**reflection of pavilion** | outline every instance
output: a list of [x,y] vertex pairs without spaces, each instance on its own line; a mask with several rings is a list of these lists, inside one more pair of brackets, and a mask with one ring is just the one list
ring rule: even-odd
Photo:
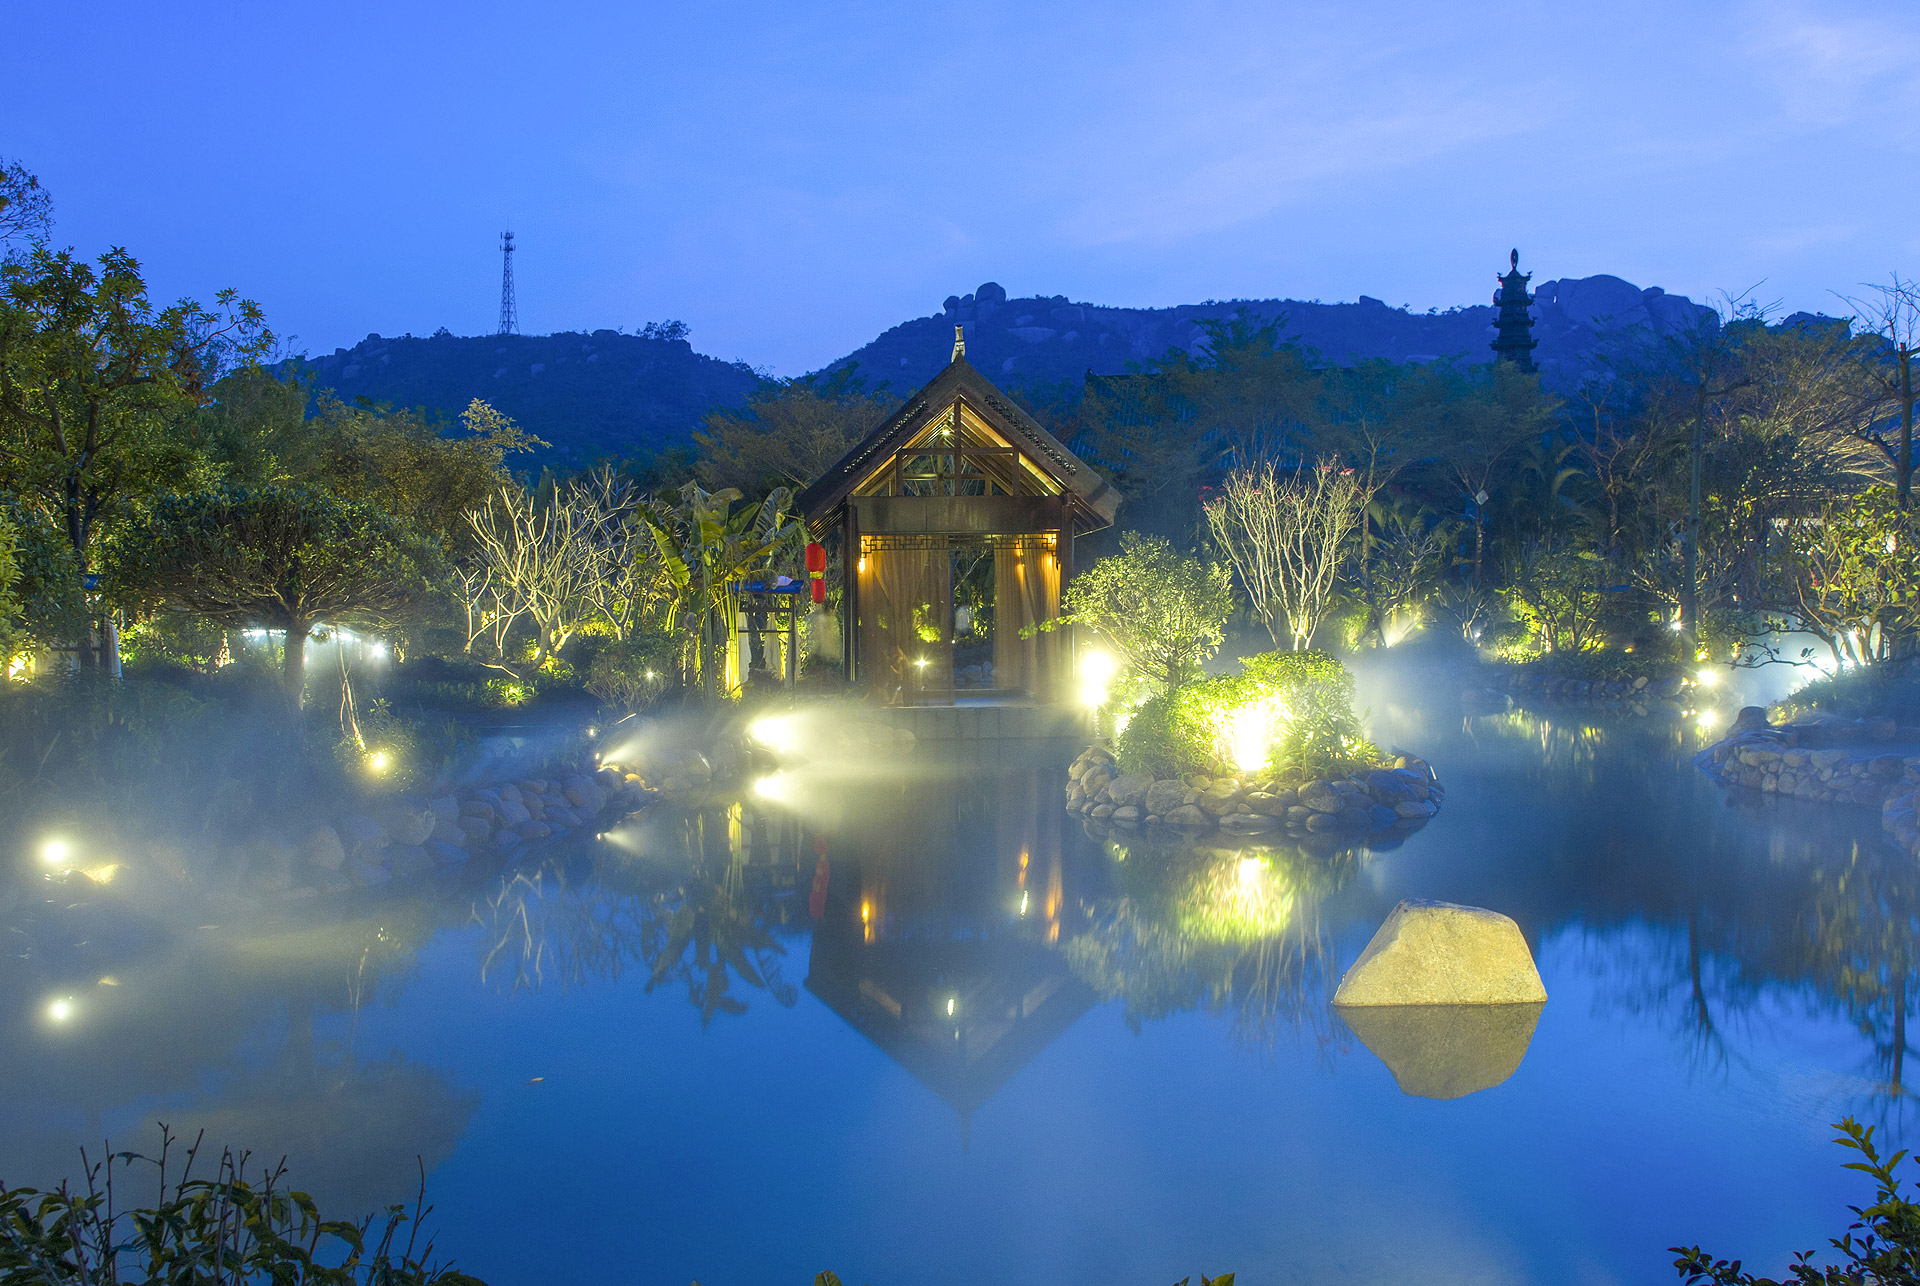
[[1068,910],[1056,773],[1018,771],[906,788],[896,808],[875,809],[869,826],[832,840],[833,849],[859,858],[831,858],[824,906],[813,936],[807,988],[966,1118],[1094,1003],[1093,992],[1074,978],[1056,948]]

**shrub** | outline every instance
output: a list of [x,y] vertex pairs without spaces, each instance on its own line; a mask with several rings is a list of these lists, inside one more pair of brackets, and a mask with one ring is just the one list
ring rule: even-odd
[[[1844,1264],[1820,1268],[1812,1263],[1813,1250],[1799,1252],[1789,1268],[1789,1281],[1807,1286],[1885,1286],[1920,1280],[1920,1205],[1903,1196],[1892,1170],[1908,1155],[1904,1150],[1883,1161],[1874,1145],[1873,1130],[1846,1118],[1833,1127],[1842,1133],[1833,1141],[1861,1155],[1845,1167],[1871,1175],[1878,1185],[1874,1205],[1851,1208],[1859,1217],[1842,1236],[1828,1242],[1843,1257]],[[1676,1272],[1691,1286],[1775,1286],[1772,1280],[1745,1273],[1739,1260],[1716,1260],[1698,1247],[1674,1247]]]
[[[164,1134],[158,1159],[122,1151],[87,1169],[85,1192],[0,1187],[0,1280],[71,1286],[122,1282],[300,1282],[328,1286],[482,1286],[479,1280],[432,1262],[432,1240],[420,1243],[421,1220],[432,1210],[424,1205],[424,1185],[411,1213],[401,1206],[388,1207],[379,1234],[372,1236],[373,1217],[356,1222],[322,1218],[309,1194],[283,1186],[284,1167],[250,1173],[248,1155],[224,1152],[208,1178],[192,1173],[198,1144],[189,1150],[177,1181],[167,1187],[170,1136]],[[115,1180],[126,1191],[136,1165],[153,1167],[160,1175],[161,1201],[151,1208],[116,1209],[109,1199]],[[397,1235],[409,1222],[413,1226],[403,1243]]]
[[1122,771],[1164,777],[1243,770],[1279,770],[1297,776],[1327,776],[1379,760],[1379,753],[1363,736],[1354,707],[1353,679],[1337,659],[1321,651],[1263,653],[1243,660],[1243,674],[1206,679],[1151,698],[1136,711],[1117,740],[1116,753]]
[[641,711],[656,702],[667,689],[670,678],[676,674],[679,656],[679,641],[662,631],[646,631],[602,647],[588,667],[585,687],[588,692],[609,706],[622,711]]
[[1130,532],[1121,535],[1120,552],[1101,561],[1072,579],[1064,595],[1062,620],[1086,624],[1111,648],[1129,671],[1167,690],[1195,677],[1221,645],[1224,626],[1232,607],[1232,592],[1225,569],[1176,552],[1167,540]]

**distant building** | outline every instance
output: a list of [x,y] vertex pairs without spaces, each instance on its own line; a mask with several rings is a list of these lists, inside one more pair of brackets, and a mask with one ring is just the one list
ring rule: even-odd
[[1510,362],[1529,372],[1537,370],[1531,353],[1539,342],[1532,337],[1533,319],[1529,310],[1535,298],[1526,288],[1532,274],[1520,272],[1517,266],[1518,252],[1516,247],[1510,253],[1510,272],[1498,278],[1501,288],[1494,293],[1493,300],[1499,311],[1495,321],[1496,335],[1490,346],[1496,354],[1496,362]]

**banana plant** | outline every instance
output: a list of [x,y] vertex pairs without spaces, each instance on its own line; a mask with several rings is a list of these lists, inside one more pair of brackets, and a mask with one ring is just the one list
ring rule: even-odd
[[710,492],[691,481],[681,489],[677,505],[657,499],[641,509],[641,517],[653,535],[673,595],[665,617],[668,631],[688,630],[695,642],[697,678],[709,697],[732,696],[738,688],[738,631],[739,585],[746,580],[763,579],[794,563],[804,543],[804,524],[791,513],[792,491],[779,487],[757,504],[745,501],[740,489],[730,488]]

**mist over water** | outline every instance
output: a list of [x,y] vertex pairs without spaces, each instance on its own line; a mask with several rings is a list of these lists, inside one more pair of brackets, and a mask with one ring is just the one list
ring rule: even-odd
[[[76,1173],[80,1145],[150,1146],[157,1122],[289,1161],[295,1182],[343,1215],[410,1198],[422,1160],[442,1251],[494,1284],[597,1279],[719,1283],[801,1278],[824,1267],[867,1281],[1144,1280],[1234,1269],[1252,1280],[1649,1281],[1669,1273],[1667,1246],[1698,1241],[1768,1272],[1826,1237],[1866,1183],[1842,1171],[1825,1125],[1848,1112],[1910,1139],[1903,1047],[1917,883],[1866,811],[1733,799],[1689,766],[1703,736],[1691,722],[1597,716],[1571,708],[1469,715],[1445,672],[1394,658],[1359,675],[1374,740],[1431,758],[1449,792],[1440,816],[1395,846],[1324,848],[1091,833],[1060,807],[1072,742],[953,743],[808,753],[829,732],[796,718],[787,765],[697,809],[654,805],[620,826],[378,889],[300,898],[257,888],[191,851],[175,873],[129,863],[106,883],[17,866],[0,901],[0,1176],[39,1185]],[[1332,983],[1404,896],[1486,905],[1516,918],[1534,950],[1550,998],[1531,1030],[1463,1037],[1352,1030],[1327,1005]],[[605,729],[610,761],[688,730]]]

